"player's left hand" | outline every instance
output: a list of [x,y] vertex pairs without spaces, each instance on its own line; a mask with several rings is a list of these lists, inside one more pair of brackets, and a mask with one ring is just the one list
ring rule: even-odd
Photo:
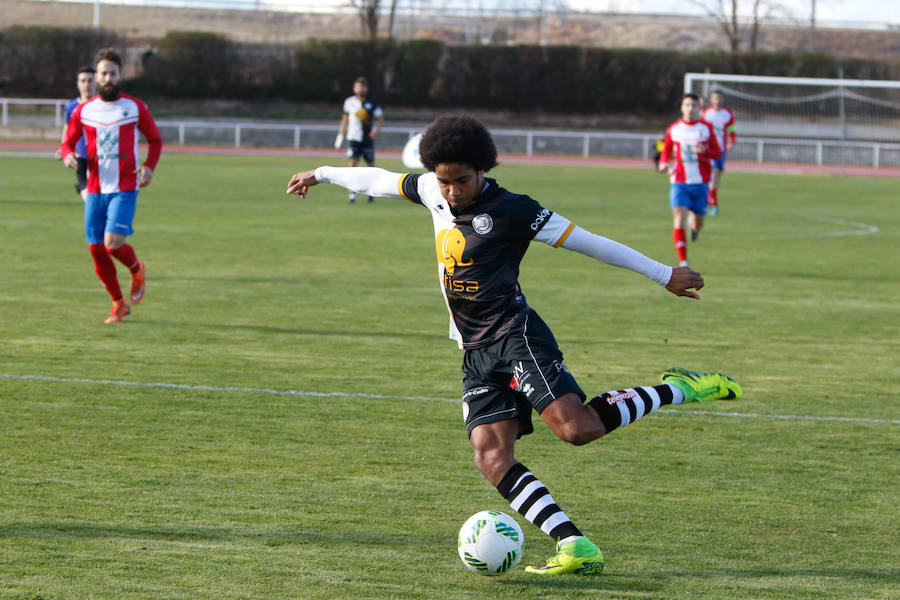
[[702,142],[698,142],[700,143],[695,144],[693,148],[695,152],[699,155],[705,153],[707,150],[707,145]]
[[701,290],[704,286],[704,281],[701,275],[689,267],[684,266],[674,267],[669,283],[665,286],[667,290],[676,295],[696,299],[700,299],[699,294],[691,290]]
[[308,192],[308,188],[317,184],[318,182],[315,177],[315,170],[310,170],[293,174],[289,182],[286,192],[288,194],[296,194],[304,198],[305,198]]
[[132,172],[139,175],[139,187],[143,188],[150,184],[153,176],[153,170],[149,167],[145,165],[141,165]]

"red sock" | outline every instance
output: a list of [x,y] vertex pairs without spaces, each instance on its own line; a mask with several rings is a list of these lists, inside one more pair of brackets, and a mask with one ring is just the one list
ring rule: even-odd
[[673,239],[675,247],[679,260],[683,261],[687,260],[687,243],[685,230],[680,228],[675,228],[673,231]]
[[117,279],[116,268],[106,248],[103,244],[89,244],[89,249],[95,265],[95,270],[99,278],[114,301],[122,299],[122,293]]
[[717,188],[713,188],[709,190],[709,192],[708,203],[713,206],[717,206]]
[[139,262],[134,251],[133,247],[126,243],[115,249],[108,249],[109,253],[127,267],[133,273],[137,271],[139,266]]

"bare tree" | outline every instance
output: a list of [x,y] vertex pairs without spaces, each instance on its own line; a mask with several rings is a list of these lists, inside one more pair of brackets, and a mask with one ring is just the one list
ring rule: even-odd
[[[753,0],[751,36],[750,37],[750,50],[754,52],[758,49],[759,32],[761,23],[770,19],[778,12],[784,12],[783,7],[778,3],[767,0]],[[761,16],[760,12],[761,10],[765,11]]]
[[379,11],[381,0],[349,0],[349,5],[357,10],[360,17],[363,33],[373,40],[377,38],[378,29]]
[[394,29],[396,13],[397,8],[398,0],[391,0],[391,4],[389,17],[388,36],[392,39],[394,36]]
[[742,43],[748,35],[746,31],[747,26],[741,16],[746,13],[746,6],[750,6],[749,44],[751,52],[757,49],[761,24],[777,12],[785,10],[780,4],[773,0],[690,0],[691,3],[703,9],[706,14],[715,19],[728,39],[731,51],[738,51]]

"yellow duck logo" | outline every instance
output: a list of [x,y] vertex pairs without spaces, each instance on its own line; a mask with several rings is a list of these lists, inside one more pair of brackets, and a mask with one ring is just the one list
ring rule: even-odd
[[465,250],[466,242],[465,237],[459,229],[455,228],[440,231],[436,238],[436,252],[438,261],[444,264],[447,273],[452,275],[456,267],[461,266],[468,266],[474,264],[473,259],[463,263],[463,254]]
[[365,107],[362,107],[353,115],[362,122],[368,124],[370,120],[370,115],[368,111]]

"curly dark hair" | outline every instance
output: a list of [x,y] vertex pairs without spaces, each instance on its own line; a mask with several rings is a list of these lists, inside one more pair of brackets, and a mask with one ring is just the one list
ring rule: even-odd
[[434,171],[440,163],[456,163],[466,165],[478,171],[487,172],[498,164],[496,147],[490,133],[480,121],[469,115],[461,114],[440,116],[427,127],[420,141],[419,149],[421,162],[428,171]]

